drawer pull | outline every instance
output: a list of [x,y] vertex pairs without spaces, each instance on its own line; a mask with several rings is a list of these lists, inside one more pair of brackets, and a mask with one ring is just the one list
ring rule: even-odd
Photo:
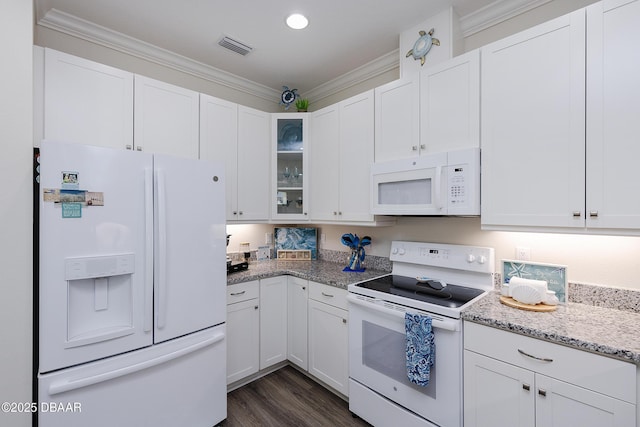
[[326,292],[322,292],[322,295],[326,297],[330,297],[333,298],[334,296],[335,295],[324,293]]
[[546,397],[547,392],[545,391],[547,390],[539,389],[538,392],[539,395],[545,397]]
[[573,217],[576,218],[580,218],[581,216],[581,212],[579,211],[574,211],[573,213]]
[[589,216],[592,218],[597,218],[598,216],[598,211],[590,211]]
[[242,290],[244,291],[233,293],[233,292],[229,295],[234,296],[239,296],[245,294],[246,291]]
[[522,387],[523,389],[527,391],[530,391],[530,385],[528,384],[524,384],[523,382]]
[[553,362],[553,359],[548,358],[544,358],[531,355],[527,353],[520,349],[518,349],[518,352],[523,355],[536,360],[547,362]]

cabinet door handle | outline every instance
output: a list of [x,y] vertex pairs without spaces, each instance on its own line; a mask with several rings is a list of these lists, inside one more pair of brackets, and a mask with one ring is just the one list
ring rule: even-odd
[[576,218],[580,218],[581,216],[581,212],[579,211],[574,211],[572,214],[573,217]]
[[523,389],[527,391],[530,391],[530,385],[528,384],[524,384],[523,382],[522,387]]
[[347,323],[347,319],[342,318],[344,319],[342,319],[343,324],[346,324]]
[[125,146],[126,150],[132,150],[132,148],[133,148],[131,144],[128,144]]
[[421,150],[425,150],[426,149],[426,145],[425,144],[421,144],[420,147]]
[[520,349],[518,349],[518,352],[523,355],[536,360],[547,362],[553,362],[553,359],[548,358],[544,358],[532,355],[527,353]]
[[334,295],[328,294],[324,292],[322,292],[322,295],[326,297],[334,297]]
[[141,146],[136,146],[136,150],[139,151],[143,151],[143,147]]
[[547,390],[539,389],[538,392],[539,395],[545,397],[546,397],[547,392],[545,391]]
[[413,145],[412,147],[412,151],[416,151],[418,150],[418,146],[417,145]]
[[334,210],[333,215],[336,216],[337,214],[336,210],[335,212]]
[[302,290],[306,290],[306,287],[304,286],[303,285]]
[[237,211],[233,211],[233,215],[237,215],[238,212]]
[[246,290],[245,292],[244,290],[240,292],[237,292],[233,293],[233,292],[229,295],[233,296],[237,296],[245,294]]
[[589,216],[592,218],[597,218],[598,216],[598,211],[590,211]]
[[258,310],[259,306],[257,305],[253,307],[255,308],[253,309]]

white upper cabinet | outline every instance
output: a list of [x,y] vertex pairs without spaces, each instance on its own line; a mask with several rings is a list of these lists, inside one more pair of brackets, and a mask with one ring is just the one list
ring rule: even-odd
[[238,179],[237,175],[238,165],[238,104],[207,95],[201,93],[200,98],[200,144],[199,148],[200,158],[206,160],[222,160],[225,166],[226,192],[226,221],[237,219],[238,187]]
[[422,70],[420,74],[420,151],[435,152],[448,151],[476,147],[480,147],[480,50],[475,50],[439,64]]
[[266,221],[269,216],[269,185],[265,177],[269,177],[270,140],[269,136],[270,122],[269,114],[207,95],[200,94],[200,159],[223,160],[225,164],[226,184],[226,217],[229,222],[258,221]]
[[91,61],[46,48],[44,52],[44,78],[43,137],[46,139],[124,149],[133,145],[133,136],[134,77],[131,73]]
[[406,78],[386,84],[375,89],[375,162],[381,162],[418,156],[422,154],[476,147],[480,146],[480,52],[475,50],[429,67],[422,68],[419,74],[410,79]]
[[142,76],[135,75],[135,107],[134,138],[136,150],[142,150],[150,152],[197,159],[199,155],[199,93],[193,91]]
[[308,125],[308,113],[281,113],[272,115],[272,159],[273,164],[272,179],[273,186],[272,213],[271,218],[274,222],[309,221],[308,208],[308,179],[307,172],[308,156],[305,151],[309,146]]
[[482,225],[488,229],[507,229],[534,228],[538,230],[577,231],[620,234],[640,229],[640,199],[635,197],[640,189],[640,179],[636,172],[640,147],[635,141],[640,131],[639,86],[636,79],[640,72],[640,57],[633,54],[640,39],[640,1],[613,0],[600,2],[490,45],[482,49],[482,146],[483,150]]
[[607,0],[587,7],[587,149],[586,153],[587,175],[586,181],[587,195],[585,214],[587,227],[598,229],[640,229],[640,176],[637,172],[640,155],[640,145],[637,140],[640,133],[640,85],[637,80],[640,75],[640,55],[637,50],[640,39],[640,1],[619,0],[611,1]]
[[584,179],[585,109],[585,10],[579,10],[481,48],[482,105],[482,188],[481,219],[483,227],[509,228],[515,226],[576,227],[584,225],[585,187]]
[[271,186],[269,178],[271,169],[271,145],[270,141],[271,131],[271,114],[244,106],[238,106],[238,129],[237,198],[237,212],[234,217],[240,221],[267,221],[269,217]]
[[310,215],[312,221],[320,222],[371,223],[375,218],[370,212],[370,165],[373,161],[374,145],[374,91],[368,91],[317,111],[311,114],[309,155],[310,159]]
[[375,162],[380,162],[411,157],[419,155],[420,133],[420,99],[419,76],[397,80],[375,88]]
[[338,103],[311,113],[310,124],[310,132],[312,136],[312,140],[309,152],[310,158],[310,193],[312,197],[310,203],[311,221],[333,221],[338,220],[340,199],[339,195],[340,187],[340,176],[339,171],[340,157],[339,153],[340,147],[340,116]]

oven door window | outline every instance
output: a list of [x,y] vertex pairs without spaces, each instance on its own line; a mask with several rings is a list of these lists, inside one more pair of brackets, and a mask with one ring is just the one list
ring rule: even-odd
[[406,335],[404,334],[367,321],[362,321],[362,364],[381,374],[406,385],[423,394],[436,398],[436,366],[432,367],[429,385],[425,387],[419,386],[412,383],[408,380],[406,364]]

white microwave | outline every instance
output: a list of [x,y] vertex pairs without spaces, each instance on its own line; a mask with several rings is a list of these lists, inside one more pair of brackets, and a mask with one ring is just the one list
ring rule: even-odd
[[480,215],[480,148],[472,148],[448,152],[428,153],[417,157],[372,164],[371,170],[372,213],[382,215],[452,215],[469,216]]

